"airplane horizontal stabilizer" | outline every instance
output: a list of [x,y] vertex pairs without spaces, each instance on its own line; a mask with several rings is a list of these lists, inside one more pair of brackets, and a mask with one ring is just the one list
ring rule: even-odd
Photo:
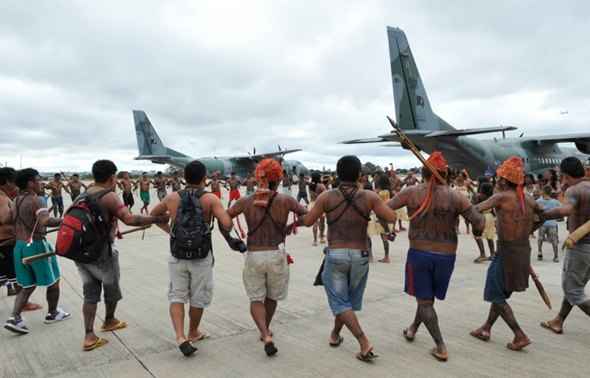
[[252,155],[242,156],[234,156],[229,158],[229,159],[234,160],[257,160],[255,161],[261,160],[265,158],[268,158],[281,157],[287,154],[298,152],[303,150],[301,149],[287,149],[289,150],[284,150],[273,152],[256,154]]
[[446,130],[434,131],[424,136],[428,138],[435,137],[443,137],[441,136],[450,137],[456,137],[461,136],[481,134],[488,133],[500,132],[513,131],[518,129],[514,126],[501,126],[499,127],[492,127],[480,128],[468,129],[450,130]]

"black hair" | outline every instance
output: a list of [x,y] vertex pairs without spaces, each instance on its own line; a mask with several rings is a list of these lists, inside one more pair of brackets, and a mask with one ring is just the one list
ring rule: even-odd
[[74,177],[78,177],[80,176],[76,173],[75,173],[71,176]]
[[17,171],[15,177],[15,183],[19,189],[23,191],[26,190],[29,182],[34,180],[35,178],[39,176],[39,172],[36,170],[32,168],[28,168]]
[[553,192],[553,190],[551,186],[549,185],[545,185],[543,188],[543,193],[550,196]]
[[566,174],[574,178],[583,178],[585,175],[585,171],[584,167],[582,163],[578,158],[574,157],[568,157],[563,159],[560,165],[560,169],[562,174]]
[[301,172],[299,175],[299,177],[305,177],[304,173]]
[[201,183],[207,174],[207,170],[204,164],[198,160],[194,160],[187,165],[184,170],[184,177],[187,183],[193,185],[197,185]]
[[2,167],[4,168],[0,168],[0,185],[5,185],[8,183],[13,183],[15,182],[16,170],[10,167]]
[[390,182],[389,178],[385,175],[380,175],[377,180],[377,186],[382,190],[390,190],[391,183]]
[[361,162],[357,156],[351,155],[346,155],[339,159],[337,163],[337,174],[340,181],[349,182],[356,182],[360,175],[362,166]]
[[278,185],[278,182],[270,181],[268,182],[269,190],[273,191],[277,189]]
[[[438,172],[441,176],[447,180],[447,183],[455,177],[449,173],[453,170],[449,168],[449,172],[440,171],[440,169]],[[422,167],[422,176],[424,180],[429,179],[432,177],[432,172],[426,167]]]
[[55,173],[54,176],[54,178],[58,178],[62,176],[61,175],[60,173]]
[[485,182],[480,185],[479,192],[485,196],[487,198],[486,199],[492,196],[493,194],[493,189],[494,191],[493,185],[489,182]]
[[111,177],[117,173],[117,167],[112,161],[108,160],[98,160],[93,164],[92,169],[92,174],[95,182],[100,183],[104,183],[108,181],[110,177]]

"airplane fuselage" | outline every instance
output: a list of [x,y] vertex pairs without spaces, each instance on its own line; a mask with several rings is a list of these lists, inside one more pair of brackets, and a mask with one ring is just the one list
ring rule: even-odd
[[548,169],[558,166],[563,158],[574,155],[584,161],[588,159],[589,155],[581,154],[578,150],[571,148],[560,148],[558,144],[524,146],[518,138],[484,140],[466,136],[458,137],[416,138],[415,142],[425,152],[430,153],[435,150],[440,150],[447,158],[451,167],[461,169],[466,169],[473,178],[482,175],[486,172],[494,172],[499,164],[511,156],[519,156],[524,159],[526,171],[535,174],[541,173]]

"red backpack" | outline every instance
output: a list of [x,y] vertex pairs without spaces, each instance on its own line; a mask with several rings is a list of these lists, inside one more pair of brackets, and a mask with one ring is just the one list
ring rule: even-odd
[[107,215],[98,202],[103,196],[112,191],[109,189],[90,194],[86,193],[81,194],[71,206],[67,210],[65,214],[57,236],[56,245],[56,254],[80,263],[91,263],[96,261],[100,258],[104,251],[111,248],[110,234],[110,225]]

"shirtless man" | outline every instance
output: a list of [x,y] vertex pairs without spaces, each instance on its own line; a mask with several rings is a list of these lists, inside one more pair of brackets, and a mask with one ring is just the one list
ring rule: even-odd
[[283,172],[282,186],[282,190],[283,194],[286,194],[292,196],[292,188],[291,190],[292,183],[292,179],[290,175],[290,173],[289,175],[285,169]]
[[[560,311],[554,319],[541,323],[541,326],[552,331],[557,334],[562,334],[564,323],[574,306],[576,306],[590,317],[590,299],[585,292],[585,287],[590,280],[590,234],[586,236],[575,243],[572,248],[567,248],[564,256],[562,275],[562,287],[564,295]],[[568,217],[568,229],[571,233],[590,219],[590,181],[585,180],[585,170],[580,160],[574,157],[568,157],[562,161],[560,167],[562,182],[567,188],[565,192],[565,202],[562,207],[544,211],[542,219],[557,219],[563,217]]]
[[82,182],[80,181],[79,176],[78,174],[73,174],[68,182],[66,187],[69,189],[70,194],[72,202],[74,202],[80,194],[81,192],[81,188],[84,188],[84,190],[87,190],[87,186]]
[[240,189],[240,182],[235,172],[232,172],[229,181],[228,181],[230,193],[229,196],[228,208],[232,206],[231,205],[234,200],[237,200],[241,198],[239,187]]
[[142,208],[140,209],[140,213],[144,213],[148,214],[148,207],[150,203],[150,186],[152,185],[152,181],[147,177],[147,173],[143,172],[141,178],[137,181],[135,185],[135,189],[139,188],[140,199],[142,200],[143,204]]
[[515,336],[512,342],[507,344],[507,348],[514,351],[518,351],[528,346],[531,342],[519,325],[510,306],[507,302],[513,292],[521,292],[527,290],[529,281],[531,248],[529,238],[533,230],[534,217],[542,212],[535,200],[524,193],[524,167],[521,157],[512,157],[504,161],[497,171],[498,180],[497,185],[498,191],[492,197],[476,206],[479,211],[495,210],[497,217],[497,231],[498,235],[497,252],[488,268],[484,293],[484,300],[491,303],[488,319],[482,326],[469,334],[483,341],[489,341],[491,334],[491,329],[500,315],[513,332]]
[[435,298],[444,301],[454,268],[458,241],[455,225],[460,215],[473,223],[475,232],[479,233],[483,230],[485,222],[483,216],[476,211],[468,199],[450,188],[445,180],[448,173],[448,164],[441,152],[434,151],[427,160],[435,168],[445,181],[440,183],[426,167],[422,169],[422,175],[426,181],[425,183],[407,187],[388,203],[389,208],[396,209],[407,206],[410,216],[409,238],[410,246],[407,256],[405,282],[405,292],[417,299],[417,309],[414,322],[402,332],[407,341],[413,342],[421,322],[425,324],[436,345],[431,351],[432,356],[443,362],[448,360],[448,352],[439,327],[437,314],[434,308]]
[[254,175],[252,174],[250,174],[247,179],[246,182],[246,195],[249,196],[255,193],[256,185],[256,179]]
[[211,192],[220,199],[222,198],[221,191],[221,186],[222,184],[219,178],[219,172],[215,172],[212,176],[210,181],[208,185],[209,186],[211,187]]
[[51,193],[52,206],[54,217],[63,217],[64,209],[64,205],[63,201],[62,190],[66,191],[69,194],[71,194],[69,190],[63,183],[61,180],[61,174],[56,173],[52,181],[46,185],[46,189],[49,189]]
[[418,184],[418,179],[417,179],[414,171],[410,171],[408,174],[408,175],[402,182],[404,186],[409,187],[413,186]]
[[319,195],[314,206],[309,213],[297,221],[298,225],[312,226],[326,213],[328,228],[328,244],[322,277],[329,304],[335,319],[334,325],[329,338],[329,344],[334,347],[340,346],[344,338],[340,335],[343,325],[347,327],[357,340],[360,346],[360,351],[355,357],[364,362],[371,362],[376,356],[373,352],[373,347],[361,327],[355,312],[361,310],[364,292],[368,277],[369,263],[367,228],[371,211],[375,212],[382,221],[393,223],[396,219],[395,212],[388,208],[375,192],[359,189],[358,182],[361,172],[361,161],[355,156],[344,156],[337,162],[337,172],[340,183],[338,189],[326,191]]
[[135,190],[136,186],[130,179],[129,172],[123,171],[120,175],[121,179],[117,182],[118,186],[122,192],[122,197],[124,205],[128,208],[131,213],[134,205],[134,201],[133,190]]
[[[402,188],[403,184],[402,180],[398,177],[396,172],[391,164],[391,168],[388,172],[390,184],[390,188],[392,193],[396,194],[400,192]],[[403,226],[402,221],[407,220],[407,210],[405,207],[397,210],[396,211],[397,216],[399,225],[399,229],[393,231],[401,232],[407,230]]]
[[60,269],[55,255],[45,259],[36,261],[27,266],[21,262],[23,258],[52,251],[52,247],[45,238],[46,226],[60,226],[61,219],[49,217],[49,212],[43,205],[37,194],[40,190],[40,180],[39,173],[30,167],[17,172],[15,180],[16,184],[20,190],[11,212],[11,218],[15,228],[16,243],[13,253],[15,273],[18,284],[22,288],[16,297],[11,317],[6,322],[4,328],[12,332],[22,335],[30,333],[21,314],[31,295],[37,286],[42,286],[47,288],[48,313],[45,318],[44,323],[50,324],[70,318],[70,314],[57,307],[60,294],[59,282],[60,278]]
[[[209,306],[213,295],[213,255],[210,249],[205,257],[194,259],[182,259],[170,255],[168,265],[170,277],[170,281],[168,297],[170,302],[169,311],[176,336],[176,342],[181,352],[187,357],[195,353],[198,349],[192,344],[208,336],[198,329],[205,308]],[[152,216],[168,216],[175,221],[182,200],[187,201],[192,197],[192,201],[198,201],[202,209],[203,220],[208,226],[215,217],[226,231],[232,228],[232,222],[219,199],[215,195],[205,192],[206,174],[206,167],[199,161],[193,161],[186,166],[184,172],[187,186],[184,190],[167,195],[151,212]],[[185,306],[188,301],[190,305],[189,316],[190,320],[188,338],[184,330]],[[167,223],[157,225],[167,233],[171,234],[171,225]],[[211,241],[209,232],[207,243],[211,248]]]
[[119,253],[114,243],[118,228],[118,219],[128,226],[146,226],[156,223],[165,223],[169,220],[168,216],[152,216],[132,215],[114,191],[117,184],[116,176],[117,168],[111,160],[98,160],[92,165],[93,184],[88,190],[88,195],[99,196],[98,201],[99,206],[103,209],[107,216],[106,222],[111,225],[108,237],[108,246],[96,262],[88,263],[76,263],[83,287],[84,300],[82,310],[84,319],[85,335],[82,347],[83,351],[91,351],[106,344],[107,340],[97,336],[94,331],[94,325],[97,309],[97,303],[101,301],[101,291],[104,297],[105,318],[100,331],[108,332],[126,328],[127,323],[116,318],[115,314],[118,303],[122,298],[120,284]]
[[[327,190],[325,185],[321,181],[321,176],[319,172],[314,172],[311,176],[311,182],[309,185],[310,199],[311,197],[310,209],[314,206],[317,199],[320,194]],[[313,236],[313,246],[318,246],[318,230],[319,228],[320,242],[321,244],[325,244],[325,217],[322,213],[322,216],[314,224],[312,228]]]
[[159,200],[160,201],[161,201],[166,197],[167,193],[166,187],[167,183],[167,180],[163,177],[162,172],[157,172],[153,184],[157,192],[157,196]]
[[250,308],[253,319],[260,333],[264,346],[265,353],[270,357],[276,354],[278,350],[273,341],[273,336],[270,330],[270,325],[277,306],[277,302],[287,297],[289,277],[289,270],[286,252],[284,248],[286,226],[290,212],[300,215],[306,214],[306,209],[302,206],[291,196],[277,193],[277,189],[282,177],[282,167],[278,161],[271,159],[264,159],[257,165],[256,174],[259,188],[255,194],[238,200],[228,211],[229,216],[234,218],[241,214],[245,216],[249,230],[247,242],[248,250],[246,257],[243,274],[244,287],[250,300]]
[[179,171],[175,171],[172,176],[168,181],[167,184],[171,187],[173,192],[177,192],[181,190],[183,185],[187,184],[181,179]]
[[299,176],[297,183],[298,191],[297,196],[296,198],[298,203],[302,201],[303,199],[307,206],[308,204],[309,206],[309,202],[307,190],[308,183],[306,178],[304,174],[302,172]]

